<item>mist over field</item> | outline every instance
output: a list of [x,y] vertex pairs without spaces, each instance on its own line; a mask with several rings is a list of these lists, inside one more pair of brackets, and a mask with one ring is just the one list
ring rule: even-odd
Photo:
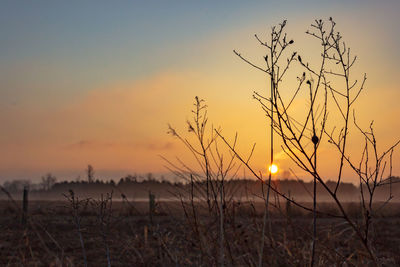
[[[123,201],[125,197],[131,201],[144,202],[148,201],[149,192],[153,193],[159,202],[170,201],[179,201],[177,195],[188,191],[191,186],[189,182],[171,182],[166,180],[163,176],[159,177],[149,174],[145,177],[129,175],[116,181],[110,180],[105,182],[98,180],[93,182],[81,181],[62,181],[58,182],[54,181],[44,180],[40,183],[34,184],[28,181],[18,180],[11,182],[6,182],[3,186],[13,197],[16,200],[22,200],[24,187],[29,186],[29,196],[30,200],[54,200],[61,201],[65,200],[65,194],[71,189],[79,198],[91,198],[95,199],[102,195],[113,192],[113,199],[116,201]],[[252,179],[236,179],[225,181],[226,194],[237,201],[248,202],[264,202],[262,182]],[[282,192],[287,196],[301,202],[312,202],[312,194],[313,186],[312,182],[305,182],[297,180],[282,179],[282,180],[272,180],[272,186]],[[393,184],[378,188],[375,197],[375,201],[384,202],[387,200],[387,196],[391,191],[392,197],[391,202],[400,202],[400,178],[393,177]],[[360,199],[359,195],[360,187],[350,183],[343,183],[338,194],[338,198],[342,201],[359,203]],[[322,202],[334,202],[321,185],[317,187],[318,200]],[[198,201],[202,201],[202,196],[200,191],[194,190],[194,198]],[[334,188],[336,184],[333,180],[327,183],[330,188]],[[8,200],[7,195],[0,195],[0,200]],[[197,186],[201,187],[203,183],[198,183]],[[282,197],[280,201],[285,201]]]

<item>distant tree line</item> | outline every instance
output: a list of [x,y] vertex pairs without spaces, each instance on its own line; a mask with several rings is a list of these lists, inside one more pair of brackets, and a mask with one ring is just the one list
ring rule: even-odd
[[110,187],[119,186],[124,186],[145,183],[179,185],[183,183],[177,182],[170,182],[162,175],[159,177],[154,176],[151,172],[145,175],[129,174],[125,176],[120,178],[117,182],[113,179],[106,180],[97,178],[94,177],[94,170],[92,166],[88,164],[87,173],[87,180],[82,180],[79,176],[75,180],[69,181],[61,181],[57,182],[57,178],[52,173],[48,173],[41,177],[41,182],[35,183],[28,179],[18,179],[9,181],[5,181],[3,184],[4,189],[11,193],[21,192],[26,186],[32,191],[49,191],[60,188],[65,187],[69,185],[79,186],[80,185],[85,186],[89,186],[92,188],[102,186],[112,186]]
[[[94,170],[87,171],[91,174],[90,179],[82,180],[80,178],[70,181],[63,181],[57,182],[57,178],[53,175],[49,173],[41,177],[40,183],[33,183],[29,180],[25,179],[21,179],[4,182],[3,186],[8,192],[13,193],[22,192],[25,187],[29,187],[30,191],[35,192],[50,192],[59,193],[68,191],[69,189],[80,190],[88,190],[93,192],[100,191],[107,191],[116,190],[127,192],[140,188],[153,189],[159,189],[156,191],[169,190],[175,187],[184,188],[189,185],[185,182],[173,182],[164,178],[164,176],[155,177],[151,172],[144,176],[135,174],[131,174],[121,177],[117,182],[114,179],[102,180],[94,178]],[[285,192],[289,195],[303,195],[312,190],[312,182],[306,182],[299,180],[286,179],[278,179],[273,182],[274,186],[278,188],[281,192]],[[248,193],[253,193],[257,194],[259,190],[259,181],[254,179],[244,179],[227,180],[226,185],[230,191],[242,195]],[[359,187],[351,183],[346,183],[342,182],[341,188],[342,194],[353,195],[359,192]],[[400,190],[400,177],[392,177],[394,191]],[[334,187],[337,183],[327,181],[328,186]],[[322,188],[318,189],[323,192]]]

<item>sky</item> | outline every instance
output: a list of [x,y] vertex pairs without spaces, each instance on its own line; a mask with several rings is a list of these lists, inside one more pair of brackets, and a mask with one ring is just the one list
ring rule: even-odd
[[[368,78],[365,89],[356,104],[357,118],[364,128],[373,120],[381,151],[398,140],[400,127],[399,87],[398,83],[400,58],[398,50],[400,35],[399,19],[400,1],[271,1],[19,1],[2,1],[0,11],[0,148],[0,182],[16,179],[29,179],[36,181],[49,171],[60,180],[71,180],[83,175],[88,164],[92,164],[99,179],[118,178],[127,174],[144,173],[167,174],[165,163],[159,155],[169,158],[182,157],[195,167],[195,163],[186,149],[174,138],[167,134],[169,123],[183,134],[187,134],[186,120],[190,119],[195,95],[207,101],[210,124],[221,127],[225,136],[231,140],[238,131],[240,151],[247,155],[253,143],[258,143],[251,163],[257,171],[266,172],[268,159],[268,122],[259,106],[252,98],[252,91],[268,92],[268,77],[253,69],[235,56],[232,50],[236,49],[256,62],[262,62],[265,52],[253,37],[256,32],[260,37],[268,35],[272,26],[287,20],[287,34],[295,40],[296,50],[309,57],[311,62],[318,57],[312,39],[304,33],[315,19],[333,17],[344,39],[358,57],[354,75],[359,78],[366,72]],[[329,159],[330,147],[322,149],[320,168],[329,180],[337,174],[337,165]],[[282,172],[294,166],[284,155],[278,145],[276,149],[276,158]],[[361,153],[362,145],[355,131],[349,146],[349,153],[355,157]],[[394,152],[394,174],[400,175],[400,154]],[[349,169],[345,174],[347,181],[356,181]],[[305,174],[298,172],[301,178],[308,179]]]

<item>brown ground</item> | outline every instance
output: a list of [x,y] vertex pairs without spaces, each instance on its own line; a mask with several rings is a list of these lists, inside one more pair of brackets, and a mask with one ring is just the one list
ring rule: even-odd
[[[87,257],[88,266],[107,266],[106,245],[110,248],[111,266],[219,266],[221,261],[220,245],[219,216],[206,216],[206,209],[201,208],[203,215],[197,213],[195,221],[190,205],[186,206],[186,217],[179,202],[158,203],[157,212],[151,223],[148,213],[148,203],[113,202],[110,223],[103,225],[104,232],[100,225],[97,208],[89,204],[85,210],[81,206],[80,213],[83,240]],[[1,201],[0,206],[0,266],[84,266],[82,249],[76,225],[74,223],[69,202],[31,201],[29,208],[29,222],[25,229],[21,224],[21,215],[17,207],[22,204],[8,201]],[[272,209],[271,231],[272,239],[266,234],[264,257],[265,265],[286,266],[307,266],[310,256],[311,234],[311,214],[297,210],[292,207],[289,218]],[[228,207],[224,226],[224,263],[229,266],[250,266],[257,265],[262,223],[262,204],[251,205],[247,202],[240,205],[236,204],[234,211]],[[322,266],[342,265],[346,261],[348,266],[367,264],[368,258],[353,231],[340,219],[323,217],[318,219],[317,265]],[[385,266],[400,266],[400,219],[398,205],[392,205],[386,209],[386,213],[380,213],[374,224],[374,243],[375,253]],[[348,210],[354,209],[353,218],[359,216],[356,204],[347,204]],[[325,210],[329,210],[330,205],[326,204]]]

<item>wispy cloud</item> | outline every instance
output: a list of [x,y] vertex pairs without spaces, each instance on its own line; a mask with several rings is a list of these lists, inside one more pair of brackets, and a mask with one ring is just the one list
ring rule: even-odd
[[70,144],[65,146],[65,148],[70,149],[74,149],[78,150],[85,149],[92,149],[102,147],[114,147],[115,145],[115,143],[109,143],[101,142],[86,140],[82,140],[75,143]]
[[106,142],[91,140],[82,140],[77,142],[69,144],[64,146],[65,149],[78,150],[97,150],[113,148],[118,149],[135,149],[151,151],[161,151],[173,149],[176,146],[171,142],[160,142],[160,143],[148,141],[148,142],[125,143],[113,142]]

